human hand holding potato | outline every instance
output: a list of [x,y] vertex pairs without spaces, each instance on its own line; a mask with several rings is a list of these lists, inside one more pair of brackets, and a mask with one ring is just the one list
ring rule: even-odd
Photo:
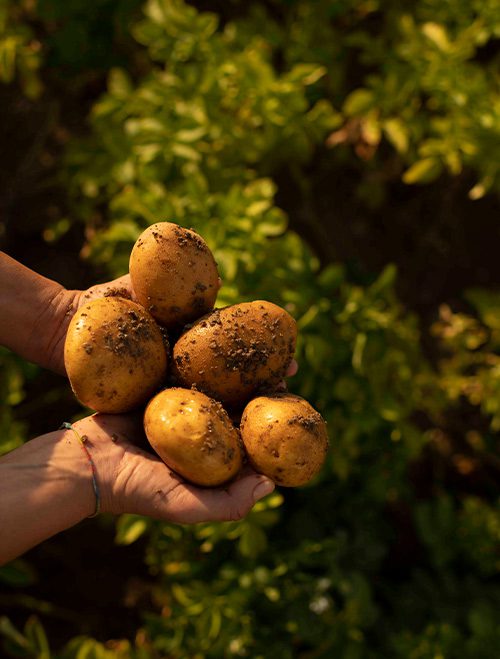
[[[130,255],[130,281],[138,302],[125,300],[121,288],[93,291],[104,296],[92,301],[90,292],[83,298],[88,300],[75,314],[69,326],[65,348],[65,363],[73,391],[82,403],[101,413],[121,413],[130,411],[149,401],[144,419],[146,435],[152,447],[167,465],[195,485],[217,487],[235,477],[241,469],[241,455],[237,425],[241,407],[261,391],[271,392],[283,387],[283,378],[298,368],[293,361],[297,332],[296,322],[284,308],[264,300],[240,303],[214,310],[218,277],[216,263],[205,240],[193,231],[165,221],[151,225],[138,238]],[[316,474],[317,468],[308,471],[298,465],[304,477],[291,480],[301,484]],[[161,331],[165,337],[168,330],[172,344],[171,352],[162,344]],[[279,433],[288,444],[289,427],[281,425]],[[253,429],[254,442],[261,443],[261,430]]]
[[242,471],[239,476],[225,487],[215,488],[196,487],[171,470],[156,456],[142,449],[146,444],[141,415],[111,415],[97,414],[81,420],[74,424],[75,431],[87,438],[86,444],[95,464],[100,491],[101,511],[115,514],[128,513],[146,515],[160,520],[183,523],[239,520],[247,514],[256,501],[273,491],[274,485],[272,481],[249,468]]
[[[209,253],[196,233],[166,224],[145,230],[151,239],[147,255],[136,251],[135,278],[128,275],[83,291],[69,291],[0,253],[0,277],[8,285],[1,304],[0,342],[26,358],[52,370],[67,374],[79,400],[99,412],[76,423],[71,427],[41,436],[0,459],[5,496],[0,500],[0,521],[5,529],[15,530],[0,548],[0,564],[99,510],[112,513],[133,513],[180,523],[237,520],[246,515],[254,503],[274,489],[273,477],[283,485],[301,484],[306,478],[285,483],[273,443],[269,469],[256,458],[246,438],[252,457],[244,467],[237,426],[242,405],[261,391],[283,389],[281,378],[295,374],[295,323],[286,311],[263,300],[236,305],[210,314],[220,280],[211,265]],[[173,342],[181,333],[183,351],[172,355],[197,364],[193,372],[167,372],[169,358],[165,330],[172,332]],[[192,351],[200,338],[181,325],[208,311],[212,330],[205,350]],[[140,409],[153,397],[162,404],[150,402],[146,428],[148,439],[158,456],[144,450],[144,419],[122,413]],[[283,440],[287,442],[291,424],[310,431],[309,420],[293,415],[283,426]],[[204,389],[216,399],[208,403],[201,391],[195,395],[190,387]],[[253,440],[261,443],[264,426],[252,430]],[[201,398],[196,424],[192,414],[195,397]],[[304,472],[302,456],[295,450],[295,467]],[[229,378],[229,393],[218,386]],[[136,243],[145,252],[144,233]],[[174,295],[187,297],[185,309]],[[175,391],[176,378],[186,389]],[[312,476],[320,466],[319,461],[306,477]],[[208,372],[213,376],[211,382],[201,377]],[[250,465],[268,474],[257,474]],[[166,405],[173,393],[178,397]],[[200,475],[200,462],[206,472]],[[152,272],[158,266],[158,277]]]
[[[0,543],[0,566],[54,535],[93,515],[96,510],[113,514],[130,513],[144,515],[160,520],[185,524],[208,521],[227,521],[240,519],[246,515],[255,502],[274,489],[272,481],[248,468],[226,487],[214,489],[200,488],[187,483],[154,455],[141,449],[140,445],[146,443],[143,437],[142,421],[139,416],[95,414],[78,421],[72,426],[37,437],[0,458],[0,525],[3,531]],[[92,459],[99,496],[97,501],[92,482],[92,471],[88,456]]]

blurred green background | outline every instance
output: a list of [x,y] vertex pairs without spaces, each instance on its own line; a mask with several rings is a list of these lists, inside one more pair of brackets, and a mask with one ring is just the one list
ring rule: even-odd
[[[494,659],[500,649],[500,257],[500,14],[497,0],[24,0],[0,0],[0,246],[25,264],[71,288],[82,288],[126,272],[131,246],[144,226],[159,220],[174,220],[201,233],[214,251],[225,283],[217,304],[264,298],[285,306],[299,322],[298,371],[289,388],[312,402],[328,420],[332,451],[320,476],[306,488],[274,492],[242,522],[181,527],[132,516],[89,520],[0,569],[0,640],[2,657],[141,659],[225,657],[275,658]],[[81,413],[64,380],[1,351],[0,451],[7,451]]]

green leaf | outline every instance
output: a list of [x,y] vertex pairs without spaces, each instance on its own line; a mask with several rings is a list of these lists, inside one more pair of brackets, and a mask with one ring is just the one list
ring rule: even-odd
[[63,654],[63,659],[117,659],[117,657],[125,657],[122,653],[111,650],[107,650],[104,645],[93,639],[85,636],[79,636],[74,638],[65,646]]
[[330,264],[324,268],[321,272],[318,277],[319,284],[327,289],[335,289],[344,281],[345,277],[345,269],[343,265],[335,263],[336,264]]
[[178,584],[174,583],[172,586],[172,592],[175,598],[181,605],[185,607],[189,607],[197,603],[197,602],[190,597],[187,592],[187,589]]
[[362,363],[364,350],[366,345],[367,337],[366,333],[359,333],[356,337],[353,350],[352,363],[354,370],[361,372],[362,370]]
[[108,89],[111,95],[121,99],[126,99],[132,91],[132,85],[129,77],[123,69],[115,68],[110,71],[108,79]]
[[5,615],[0,618],[0,634],[4,636],[17,645],[17,646],[26,650],[30,650],[30,644],[28,640],[17,630],[11,622]]
[[442,165],[439,159],[429,157],[416,162],[403,174],[402,179],[406,184],[424,184],[434,181],[441,173],[442,169]]
[[396,282],[397,274],[397,268],[395,264],[388,264],[383,270],[374,283],[370,287],[370,293],[373,295],[378,295],[386,291],[394,286]]
[[287,79],[293,82],[298,82],[305,85],[312,85],[326,75],[328,69],[324,66],[319,66],[315,64],[296,64],[286,77]]
[[248,217],[253,217],[261,215],[265,212],[270,208],[272,204],[272,200],[268,199],[260,199],[253,202],[247,207],[246,212]]
[[176,143],[172,145],[172,152],[177,156],[181,158],[189,161],[196,162],[200,161],[201,157],[200,153],[193,148],[185,144],[180,143]]
[[254,559],[267,547],[267,540],[266,535],[260,527],[254,524],[246,523],[243,532],[240,537],[238,545],[239,550],[242,555],[248,558]]
[[486,326],[494,330],[500,330],[500,293],[495,291],[490,291],[482,289],[476,289],[472,288],[465,291],[465,297],[477,310],[481,319]]
[[133,543],[146,532],[149,526],[149,523],[147,519],[137,515],[127,514],[120,517],[117,523],[117,530],[115,538],[116,544],[123,545],[129,545]]
[[383,130],[388,139],[393,145],[399,153],[405,153],[408,151],[409,141],[409,136],[407,127],[403,121],[398,118],[392,118],[386,120],[383,124]]
[[30,639],[32,647],[36,654],[37,659],[50,659],[50,652],[48,640],[44,629],[39,619],[35,616],[31,616],[28,620],[25,626],[25,633],[27,638]]
[[365,113],[373,107],[375,103],[375,98],[373,92],[367,89],[357,89],[352,92],[346,99],[343,106],[343,111],[346,115],[351,116],[361,115]]
[[186,129],[178,131],[175,136],[178,142],[185,143],[191,143],[197,141],[207,134],[207,127],[203,126],[200,126],[195,128],[190,129]]
[[222,616],[220,611],[218,608],[214,608],[211,612],[210,621],[210,626],[208,632],[208,637],[211,639],[216,639],[220,632],[222,624]]
[[422,27],[422,31],[425,36],[431,41],[441,50],[445,52],[450,50],[450,42],[445,28],[443,25],[433,22],[426,22]]
[[35,572],[29,563],[21,559],[18,559],[8,564],[0,567],[0,582],[2,582],[12,586],[19,586],[24,587],[32,584],[36,581]]

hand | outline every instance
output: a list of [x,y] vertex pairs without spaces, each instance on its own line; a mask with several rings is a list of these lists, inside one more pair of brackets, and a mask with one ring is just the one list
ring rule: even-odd
[[273,482],[249,469],[225,487],[214,489],[205,489],[188,484],[155,456],[141,449],[138,443],[145,441],[140,417],[112,415],[95,415],[78,421],[73,427],[84,442],[83,447],[73,429],[60,430],[37,437],[0,458],[0,566],[52,536],[78,523],[96,511],[96,499],[87,452],[91,457],[95,467],[102,512],[142,514],[161,520],[182,523],[239,520],[247,514],[255,502],[274,489]]
[[237,479],[220,488],[202,488],[189,484],[165,465],[158,457],[141,449],[140,444],[147,445],[142,426],[142,418],[122,415],[102,415],[98,414],[76,422],[74,427],[80,435],[85,435],[87,447],[96,466],[101,498],[101,511],[115,514],[130,513],[145,515],[161,520],[184,523],[239,520],[247,514],[256,501],[273,491],[275,483],[247,467]]

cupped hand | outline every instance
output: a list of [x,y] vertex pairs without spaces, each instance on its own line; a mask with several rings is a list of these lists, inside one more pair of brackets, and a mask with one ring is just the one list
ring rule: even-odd
[[193,523],[211,521],[234,521],[243,518],[257,501],[274,490],[274,483],[266,477],[258,474],[248,467],[233,481],[219,488],[198,487],[187,482],[169,468],[155,455],[144,450],[141,446],[147,446],[140,416],[96,414],[76,422],[73,427],[80,435],[85,437],[85,444],[95,464],[101,500],[101,511],[117,514],[130,513],[145,515],[156,519],[180,523]]

